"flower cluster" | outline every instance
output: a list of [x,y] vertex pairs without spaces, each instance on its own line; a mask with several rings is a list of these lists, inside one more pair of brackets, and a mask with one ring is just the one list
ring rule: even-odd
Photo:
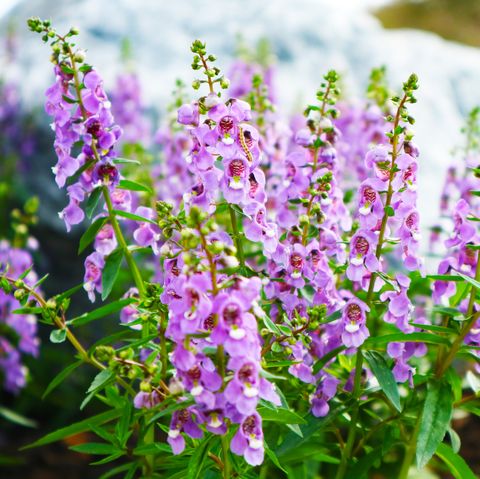
[[[1,330],[0,339],[0,368],[3,378],[3,388],[13,393],[18,393],[26,384],[28,370],[22,363],[22,354],[32,355],[37,358],[39,351],[39,340],[37,336],[37,322],[34,314],[20,314],[16,312],[28,299],[28,294],[20,288],[14,297],[11,293],[13,287],[6,279],[2,279],[0,293],[0,326]],[[19,287],[23,283],[29,286],[34,286],[39,278],[32,269],[33,261],[31,254],[27,250],[11,246],[6,240],[1,240],[0,245],[0,275],[7,275],[9,279],[18,281]]]
[[[194,90],[207,87],[206,94],[193,100],[186,99],[180,82],[170,112],[154,138],[160,152],[144,149],[142,106],[136,76],[122,77],[111,107],[100,75],[70,42],[76,31],[60,37],[47,23],[33,18],[29,26],[53,46],[56,82],[47,92],[47,110],[54,118],[55,148],[59,159],[55,172],[58,186],[66,186],[71,201],[62,214],[68,228],[87,217],[93,221],[81,238],[80,250],[92,244],[94,249],[85,260],[84,288],[93,302],[97,294],[121,297],[108,306],[67,321],[61,301],[52,300],[55,324],[71,341],[81,358],[101,371],[89,390],[90,399],[103,390],[102,401],[117,405],[123,400],[136,411],[122,418],[116,433],[127,423],[135,432],[111,443],[121,454],[128,441],[139,440],[133,456],[145,456],[135,464],[146,477],[170,467],[152,457],[164,449],[155,442],[155,430],[161,426],[173,453],[197,458],[203,453],[225,477],[249,475],[247,465],[230,454],[241,455],[249,466],[259,466],[291,443],[282,427],[287,424],[292,434],[308,440],[317,423],[306,415],[328,416],[338,439],[349,420],[348,439],[343,440],[337,478],[344,478],[350,457],[363,450],[370,454],[370,437],[384,439],[384,426],[394,420],[402,424],[401,431],[418,431],[410,419],[418,416],[422,402],[407,390],[408,400],[400,396],[396,382],[413,386],[419,357],[428,353],[426,344],[440,345],[436,385],[431,380],[426,394],[446,385],[442,376],[464,342],[477,347],[480,342],[476,297],[478,233],[471,222],[478,219],[478,167],[474,156],[469,154],[468,175],[450,172],[447,207],[454,201],[452,234],[447,240],[448,256],[440,265],[432,301],[447,301],[459,310],[467,326],[457,329],[428,323],[432,303],[420,253],[420,220],[417,204],[418,151],[410,127],[414,122],[406,107],[416,101],[417,77],[413,74],[403,85],[402,95],[390,100],[383,69],[373,71],[366,101],[354,105],[341,97],[337,72],[326,72],[313,104],[300,115],[284,118],[275,104],[271,67],[266,63],[237,60],[232,70],[232,84],[224,77],[201,41],[192,42],[193,70],[202,75],[192,83]],[[71,327],[101,316],[104,311],[119,311],[123,331],[90,349],[82,348]],[[123,154],[135,160],[116,157],[122,128],[126,131]],[[116,281],[123,266],[128,267],[133,283]],[[356,444],[357,425],[366,416],[367,429]],[[375,401],[375,415],[360,414],[360,408]],[[451,279],[469,281],[462,294]],[[264,430],[265,422],[277,423],[273,432]],[[107,442],[112,434],[95,429]],[[452,306],[441,313],[451,315]]]

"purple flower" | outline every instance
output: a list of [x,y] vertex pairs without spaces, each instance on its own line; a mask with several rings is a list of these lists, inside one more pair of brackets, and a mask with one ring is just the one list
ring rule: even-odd
[[341,335],[343,343],[347,348],[358,348],[365,340],[369,336],[369,332],[366,326],[366,312],[370,310],[367,305],[361,301],[355,298],[348,301],[342,311],[342,335]]
[[185,104],[181,106],[178,110],[177,120],[179,124],[193,126],[198,126],[199,122],[199,114],[198,103],[192,103],[190,104]]
[[89,255],[85,260],[84,290],[87,291],[89,298],[91,302],[95,302],[95,291],[101,294],[102,290],[102,271],[105,263],[102,255],[98,252],[94,252]]
[[377,241],[375,234],[367,230],[359,229],[353,236],[350,242],[351,246],[350,253],[350,261],[346,273],[348,278],[352,281],[361,281],[366,274],[378,271],[379,267],[379,263],[375,253],[375,249]]
[[183,432],[192,438],[199,439],[203,436],[203,432],[198,426],[195,421],[192,413],[192,409],[184,409],[173,412],[173,414],[168,433],[167,441],[172,448],[173,454],[178,455],[185,449],[185,441],[181,433]]
[[244,225],[244,230],[246,238],[252,241],[262,242],[266,253],[274,253],[277,247],[278,241],[277,226],[271,222],[267,222],[266,214],[267,216],[266,208],[261,204],[253,201],[244,208],[245,213],[251,216],[251,220]]
[[274,390],[271,384],[259,375],[260,369],[258,364],[240,357],[238,360],[234,361],[236,367],[229,363],[229,369],[236,369],[234,378],[230,381],[225,389],[225,397],[230,403],[235,405],[240,414],[247,415],[254,413],[259,399],[262,398],[270,401],[277,405],[281,404],[278,396]]
[[330,409],[328,402],[331,399],[335,396],[339,382],[339,380],[328,374],[323,377],[311,399],[312,409],[312,414],[317,417],[323,417],[327,415]]
[[244,156],[239,156],[224,162],[225,166],[224,175],[221,182],[222,191],[227,202],[234,204],[240,204],[245,200],[250,188],[249,178],[250,172],[250,168],[248,162]]
[[371,229],[375,228],[383,216],[384,212],[383,203],[379,191],[383,189],[383,185],[381,181],[376,179],[368,179],[363,182],[360,187],[359,192],[358,211],[360,224],[362,228]]
[[145,409],[150,409],[154,407],[161,402],[161,397],[157,391],[153,390],[152,392],[144,392],[142,391],[138,392],[134,399],[134,407],[138,409],[147,408]]
[[255,466],[259,465],[263,462],[264,454],[264,449],[262,425],[262,421],[260,417],[257,413],[253,413],[245,418],[240,425],[239,429],[233,437],[230,446],[232,453],[239,455],[243,455],[248,464]]
[[95,238],[94,247],[97,252],[104,256],[109,255],[117,246],[117,242],[113,228],[110,224],[106,223],[98,232]]

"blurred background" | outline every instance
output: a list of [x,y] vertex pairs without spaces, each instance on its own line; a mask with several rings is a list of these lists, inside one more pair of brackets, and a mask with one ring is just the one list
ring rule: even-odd
[[[47,295],[56,293],[78,283],[83,274],[83,259],[76,256],[76,247],[81,230],[67,236],[56,213],[64,207],[65,197],[55,184],[50,169],[56,161],[52,147],[53,138],[43,111],[43,93],[53,80],[48,48],[26,29],[26,19],[32,15],[50,19],[59,31],[66,31],[73,25],[80,27],[79,43],[87,49],[89,62],[97,67],[106,80],[107,89],[114,89],[116,76],[129,67],[137,72],[141,83],[143,101],[153,132],[164,114],[177,77],[189,84],[192,79],[190,44],[195,37],[206,41],[209,49],[217,55],[219,65],[226,71],[236,56],[240,37],[251,47],[260,39],[267,39],[277,68],[277,94],[281,107],[286,113],[300,111],[307,102],[312,102],[324,72],[334,67],[342,74],[344,94],[352,100],[363,95],[371,68],[386,65],[391,86],[398,89],[411,72],[416,72],[420,80],[418,103],[414,108],[416,141],[421,150],[419,178],[419,204],[425,233],[433,225],[438,214],[438,202],[445,171],[451,160],[451,152],[461,141],[460,128],[468,111],[480,103],[480,10],[479,0],[307,0],[285,0],[228,2],[217,0],[168,1],[164,0],[118,0],[114,1],[82,0],[0,0],[0,85],[15,84],[15,92],[0,94],[0,113],[7,102],[16,113],[16,131],[21,157],[14,167],[10,161],[4,135],[0,135],[0,229],[12,210],[33,194],[40,198],[39,222],[33,232],[40,242],[38,273],[51,272],[51,278],[44,288]],[[88,387],[90,371],[83,368],[46,399],[41,401],[42,393],[53,376],[72,360],[69,345],[48,345],[48,332],[40,328],[42,337],[41,360],[30,360],[27,365],[34,380],[18,397],[0,391],[0,404],[12,407],[34,421],[35,427],[26,428],[0,419],[0,477],[22,478],[99,477],[100,469],[86,468],[90,458],[69,452],[64,444],[23,452],[17,449],[47,432],[82,417],[80,392]],[[459,422],[459,430],[462,440],[462,455],[480,472],[477,450],[478,438],[472,433],[479,424]],[[103,332],[83,330],[83,339],[88,345]],[[81,311],[85,298],[79,294],[72,311]],[[1,182],[13,184],[8,193],[2,194]],[[128,65],[121,57],[128,43]]]

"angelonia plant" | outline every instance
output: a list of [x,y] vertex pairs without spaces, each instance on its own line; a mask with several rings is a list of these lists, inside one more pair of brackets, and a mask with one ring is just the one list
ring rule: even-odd
[[[21,296],[22,313],[37,313],[52,329],[52,342],[70,341],[77,358],[51,381],[48,394],[84,363],[98,369],[80,407],[96,399],[106,410],[41,438],[31,446],[40,446],[79,432],[89,431],[99,439],[71,447],[75,451],[102,456],[95,464],[113,463],[102,477],[241,478],[332,478],[395,477],[406,479],[412,466],[451,471],[456,478],[476,477],[459,453],[459,438],[451,425],[454,411],[478,414],[479,287],[479,193],[478,110],[473,111],[466,128],[467,143],[462,160],[450,171],[441,204],[446,225],[436,229],[436,245],[446,237],[437,274],[428,276],[421,252],[420,216],[417,207],[418,146],[414,143],[410,105],[417,101],[418,77],[410,74],[397,95],[390,92],[383,67],[373,71],[365,100],[351,105],[341,94],[339,73],[332,70],[323,75],[314,101],[300,115],[284,118],[275,104],[273,67],[237,60],[232,85],[202,41],[192,42],[193,99],[179,80],[172,103],[151,149],[143,125],[139,86],[132,78],[121,81],[110,102],[100,72],[87,62],[85,52],[76,46],[77,28],[61,36],[48,22],[32,17],[27,25],[51,47],[55,83],[46,91],[46,111],[51,117],[57,163],[53,170],[58,187],[65,189],[69,200],[60,215],[68,229],[87,222],[78,251],[88,251],[82,285],[46,299],[36,285],[3,271],[1,284],[6,294]],[[118,328],[91,346],[80,344],[78,328],[118,313]],[[106,303],[77,317],[69,317],[69,299],[83,290],[91,301]]]

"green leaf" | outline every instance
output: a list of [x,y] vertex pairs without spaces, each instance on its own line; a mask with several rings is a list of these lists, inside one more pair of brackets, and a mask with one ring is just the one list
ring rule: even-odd
[[120,158],[115,158],[112,160],[114,164],[128,164],[141,165],[141,162],[137,160],[122,158],[118,157]]
[[384,208],[384,210],[387,215],[387,216],[391,217],[395,216],[395,212],[392,206],[389,205]]
[[102,300],[105,300],[109,295],[118,276],[123,257],[123,251],[120,247],[108,255],[105,261],[105,264],[102,273]]
[[209,450],[209,446],[213,439],[218,439],[214,436],[211,436],[206,439],[200,442],[200,444],[195,448],[188,465],[188,473],[185,479],[199,479],[204,477],[204,474],[202,474],[203,466]]
[[[125,452],[121,451],[119,451],[104,458],[97,461],[91,463],[91,465],[100,465],[108,463],[113,461],[117,459],[125,454]],[[128,477],[132,478],[134,476],[132,475]]]
[[79,453],[97,455],[107,455],[114,454],[120,452],[118,448],[111,444],[103,443],[99,443],[93,442],[91,443],[85,443],[72,446],[69,449]]
[[91,425],[96,425],[103,424],[118,418],[123,414],[123,409],[119,409],[111,410],[83,420],[60,429],[46,435],[40,439],[29,445],[20,449],[23,450],[41,446],[58,441],[66,437],[67,437],[91,430]]
[[462,277],[463,279],[469,283],[476,289],[480,290],[480,282],[469,276],[463,274],[459,272],[458,275]]
[[461,282],[462,280],[463,279],[459,276],[455,275],[442,275],[434,274],[432,275],[427,275],[426,277],[433,280],[450,281]]
[[307,424],[306,420],[296,413],[288,409],[278,407],[272,408],[264,407],[260,406],[257,411],[261,416],[264,421],[271,421],[283,423],[288,424]]
[[461,445],[461,441],[460,437],[456,431],[452,428],[450,426],[447,430],[448,434],[449,434],[451,446],[454,453],[458,453],[460,451]]
[[83,283],[81,283],[66,291],[55,296],[55,299],[59,302],[63,301],[63,300],[68,298],[74,294],[76,292],[82,289],[83,289]]
[[449,470],[453,475],[457,479],[477,479],[477,475],[473,472],[462,457],[454,452],[448,445],[441,443],[438,447],[436,454],[447,466]]
[[21,308],[16,309],[10,312],[13,314],[38,314],[42,313],[43,309],[40,307],[23,307]]
[[74,318],[68,321],[67,324],[73,326],[78,326],[86,324],[90,322],[104,317],[116,312],[120,310],[124,307],[137,301],[135,298],[131,297],[129,298],[123,298],[102,306],[90,312],[84,314],[80,316]]
[[86,216],[90,219],[95,211],[97,207],[100,198],[103,192],[103,188],[102,187],[98,187],[93,190],[88,199],[85,206],[85,210]]
[[31,271],[33,267],[33,265],[32,263],[18,278],[18,280],[22,280],[26,278],[26,277]]
[[83,234],[80,239],[78,251],[78,254],[82,253],[85,249],[95,238],[100,229],[101,229],[108,220],[108,217],[100,217],[95,220]]
[[34,421],[21,415],[20,414],[5,407],[0,406],[0,416],[4,417],[7,420],[22,426],[33,428],[37,427],[37,423]]
[[153,220],[149,219],[135,214],[120,210],[113,210],[113,213],[117,216],[139,222],[147,222],[153,224],[158,224]]
[[289,433],[275,451],[278,457],[281,458],[288,453],[295,450],[297,451],[301,449],[311,436],[321,431],[330,425],[337,417],[341,413],[345,411],[346,407],[340,406],[336,408],[333,408],[326,417],[322,418],[310,417],[305,425],[300,426],[302,437],[293,432]]
[[58,374],[54,378],[49,384],[46,389],[42,396],[42,400],[46,397],[57,387],[76,369],[83,364],[83,360],[80,360],[70,365],[64,369]]
[[145,192],[151,194],[153,193],[152,189],[149,187],[137,182],[129,180],[123,179],[121,179],[117,187],[120,189],[128,190],[133,191]]
[[188,400],[180,402],[175,402],[175,403],[167,407],[153,416],[153,417],[148,420],[148,425],[152,424],[154,422],[162,417],[180,409],[184,409],[194,404],[194,400]]
[[94,379],[89,387],[87,391],[87,394],[94,392],[100,389],[101,388],[109,381],[114,377],[114,373],[110,370],[108,369],[104,369],[96,375]]
[[330,351],[326,354],[316,362],[313,368],[313,374],[317,374],[330,360],[334,358],[339,354],[343,352],[346,348],[345,346],[340,346]]
[[459,316],[463,321],[464,317],[462,314],[458,309],[454,308],[447,307],[441,306],[434,306],[432,309],[433,312],[436,313],[449,316],[453,318],[455,320],[459,320]]
[[171,447],[165,443],[158,443],[147,444],[137,447],[133,450],[133,454],[139,456],[152,455],[157,454],[162,452],[171,453]]
[[300,291],[301,295],[310,303],[314,302],[313,301],[313,298],[315,294],[316,290],[310,285],[305,285]]
[[442,441],[449,425],[452,414],[453,404],[453,396],[450,385],[439,381],[434,381],[429,384],[427,394],[424,405],[417,442],[416,458],[418,468],[423,468],[429,461]]
[[444,334],[450,334],[454,331],[452,329],[447,327],[434,325],[418,323],[410,323],[411,325],[421,329],[423,329],[427,331],[436,332]]
[[271,450],[269,446],[268,446],[265,441],[264,445],[265,451],[267,455],[275,466],[279,469],[286,473],[288,472],[283,468],[278,459],[274,451]]
[[95,161],[96,160],[92,159],[86,162],[71,176],[66,180],[66,186],[69,186],[77,182],[82,173],[89,169],[90,167],[94,165]]
[[391,342],[422,342],[432,344],[451,345],[447,338],[424,332],[415,332],[410,334],[402,333],[398,333],[388,334],[376,337],[371,337],[366,340],[365,343],[366,348],[370,348],[373,346],[385,345]]
[[401,413],[401,406],[399,393],[397,384],[394,377],[383,356],[379,353],[375,351],[365,351],[364,355],[373,373],[377,379],[380,386],[389,400],[396,409]]
[[267,314],[265,314],[262,319],[265,325],[265,326],[268,330],[276,335],[281,335],[281,333],[278,327],[277,326],[270,318]]
[[65,341],[67,334],[67,330],[65,329],[56,329],[51,331],[50,336],[50,341],[53,343],[61,343]]

